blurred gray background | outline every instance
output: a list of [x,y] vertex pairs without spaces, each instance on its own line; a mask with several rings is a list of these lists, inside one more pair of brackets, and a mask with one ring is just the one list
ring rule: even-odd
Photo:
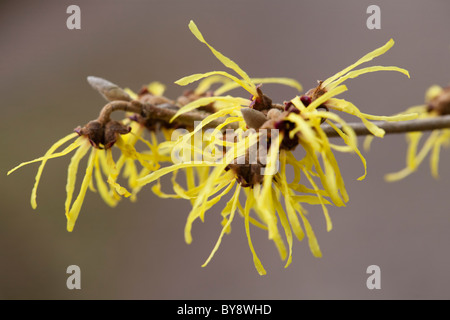
[[[448,192],[450,185],[449,151],[444,149],[441,158],[441,179],[435,180],[431,177],[427,160],[415,174],[398,183],[385,183],[384,174],[404,168],[406,147],[404,135],[387,136],[382,140],[376,140],[367,156],[369,173],[365,181],[356,181],[364,169],[355,155],[338,156],[351,200],[345,208],[329,207],[334,229],[327,233],[320,208],[311,208],[309,215],[324,255],[320,260],[311,256],[306,242],[295,241],[293,262],[286,270],[265,230],[252,228],[253,244],[268,273],[260,277],[254,268],[241,217],[235,217],[231,234],[224,237],[220,250],[206,268],[201,268],[220,234],[220,207],[208,212],[205,223],[197,222],[193,229],[193,244],[184,243],[183,230],[189,207],[184,200],[160,200],[147,188],[141,192],[138,202],[123,201],[114,209],[109,208],[96,194],[88,193],[74,232],[67,233],[64,212],[66,171],[70,156],[49,161],[41,181],[36,212],[30,208],[29,199],[38,165],[30,165],[6,177],[6,172],[20,162],[40,156],[58,139],[97,116],[105,101],[85,82],[88,75],[99,76],[135,90],[155,79],[167,83],[167,96],[177,97],[184,89],[172,83],[180,77],[194,73],[224,69],[204,45],[200,44],[188,30],[189,20],[193,19],[213,46],[234,60],[253,77],[283,76],[297,78],[306,90],[392,38],[397,42],[393,49],[370,65],[396,65],[410,70],[411,80],[395,72],[374,73],[347,82],[349,90],[344,96],[368,113],[387,115],[422,103],[425,91],[432,84],[446,85],[450,80],[450,1],[422,1],[416,0],[376,1],[381,8],[381,30],[368,30],[366,9],[374,1],[236,1],[116,1],[20,1],[0,2],[0,83],[2,115],[0,119],[0,220],[0,299],[448,299],[450,295],[450,218]],[[279,102],[293,98],[295,90],[275,85],[264,85],[265,93]],[[366,268],[373,263],[381,267],[381,290],[368,290]],[[68,30],[66,9],[72,3],[81,7],[81,30]],[[73,263],[81,268],[81,290],[68,290],[66,268]]]

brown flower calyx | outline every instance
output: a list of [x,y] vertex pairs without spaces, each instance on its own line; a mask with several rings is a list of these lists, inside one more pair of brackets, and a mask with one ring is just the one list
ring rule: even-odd
[[300,142],[299,137],[299,133],[294,134],[291,138],[290,131],[296,127],[295,124],[288,120],[284,119],[289,115],[290,111],[285,111],[279,114],[278,118],[273,120],[273,124],[274,128],[279,130],[279,131],[283,136],[283,138],[280,145],[280,149],[289,150],[293,150],[297,147]]
[[126,134],[131,131],[131,127],[126,126],[117,121],[112,120],[106,123],[101,123],[103,122],[96,120],[91,121],[83,127],[77,127],[74,131],[78,133],[78,135],[87,137],[92,145],[93,146],[99,149],[108,149],[112,147],[117,140],[119,134]]
[[[245,155],[240,156],[234,159],[225,169],[225,171],[232,170],[235,175],[237,182],[243,187],[252,187],[257,184],[261,184],[263,181],[263,171],[266,166],[267,154],[271,142],[270,130],[268,135],[267,132],[263,132],[258,135],[258,140],[246,149]],[[223,139],[229,142],[237,143],[243,139],[249,138],[249,136],[258,134],[258,130],[252,128],[240,134],[236,134],[235,132],[228,132],[223,135]],[[225,157],[227,151],[225,146],[222,151]]]
[[[257,88],[258,97],[254,98],[249,108],[242,108],[241,111],[248,128],[263,130],[278,129],[283,135],[283,139],[280,146],[281,149],[290,150],[295,149],[300,142],[299,139],[301,132],[291,137],[290,132],[296,125],[285,118],[291,113],[301,114],[300,110],[290,101],[284,102],[284,106],[272,103],[272,100],[262,93],[259,85]],[[300,96],[300,100],[306,108],[315,100],[327,92],[327,91],[322,85],[323,81],[318,81],[318,86],[307,91],[304,95]],[[319,109],[324,109],[329,112],[329,110],[325,102],[316,108]],[[321,119],[322,124],[326,119]]]
[[429,112],[434,111],[439,115],[446,115],[450,114],[450,87],[447,87],[443,89],[441,93],[432,99],[428,104],[428,109],[427,109]]
[[261,88],[260,90],[261,85],[256,86],[257,96],[253,96],[251,104],[248,107],[264,113],[267,113],[267,111],[273,108],[272,101],[269,97],[262,93]]
[[225,170],[232,170],[236,177],[237,182],[243,187],[252,187],[257,184],[262,184],[264,175],[263,176],[263,172],[265,165],[260,162],[260,159],[254,163],[249,163],[249,158],[248,153],[247,155],[236,158],[233,162],[228,165]]
[[307,96],[311,98],[311,102],[315,100],[327,92],[327,91],[322,85],[323,81],[318,81],[318,86],[309,90],[305,93],[305,96]]
[[[276,108],[268,109],[267,115],[254,109],[246,108],[241,109],[244,119],[248,127],[260,131],[265,131],[270,142],[271,136],[271,130],[276,129],[283,134],[283,139],[280,146],[281,149],[294,150],[299,143],[299,139],[297,135],[294,135],[291,139],[289,131],[295,128],[295,124],[285,119],[293,111],[288,108],[288,110],[282,111]],[[299,113],[299,110],[293,106],[297,110],[296,113]]]
[[[323,81],[318,81],[318,86],[315,88],[308,90],[305,94],[300,97],[300,99],[305,107],[309,106],[311,103],[320,97],[328,91],[323,87],[322,86]],[[317,107],[317,109],[324,109],[329,112],[329,109],[326,102]],[[322,120],[322,124],[323,122],[325,120]]]

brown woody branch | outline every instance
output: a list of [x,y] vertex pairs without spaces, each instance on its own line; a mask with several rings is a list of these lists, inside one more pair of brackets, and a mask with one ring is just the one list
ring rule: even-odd
[[[136,100],[131,101],[114,101],[110,102],[103,107],[97,120],[101,123],[105,124],[111,120],[111,114],[116,111],[132,112],[141,116],[146,119],[151,119],[169,122],[179,109],[179,107],[173,104],[167,103],[156,105],[148,103],[143,103]],[[189,127],[194,127],[195,122],[203,121],[210,113],[198,111],[192,111],[179,115],[174,121],[173,123]],[[221,118],[214,120],[204,126],[205,129],[211,128],[215,128],[223,122],[225,118]],[[225,128],[230,128],[237,129],[237,123],[231,123]]]
[[[402,133],[420,131],[429,131],[437,129],[441,129],[450,128],[450,115],[442,116],[424,119],[418,119],[405,121],[393,122],[378,121],[372,122],[384,130],[386,134]],[[355,131],[356,135],[360,136],[371,135],[370,131],[367,129],[363,123],[349,123],[348,125]],[[329,125],[323,125],[322,127],[328,137],[339,137],[338,133]],[[336,125],[340,130],[343,127]]]

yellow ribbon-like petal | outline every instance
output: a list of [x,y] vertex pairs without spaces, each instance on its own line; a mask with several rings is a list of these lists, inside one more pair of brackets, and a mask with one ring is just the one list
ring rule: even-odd
[[220,61],[227,67],[233,70],[242,77],[246,84],[249,88],[250,93],[255,96],[257,95],[256,86],[252,82],[250,78],[245,71],[244,71],[233,61],[225,56],[208,44],[199,30],[195,23],[191,20],[189,24],[189,28],[199,41],[203,43],[208,46],[208,47],[215,56]]

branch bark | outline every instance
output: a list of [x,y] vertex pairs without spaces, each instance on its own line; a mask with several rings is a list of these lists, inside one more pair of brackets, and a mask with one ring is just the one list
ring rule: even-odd
[[[155,106],[135,101],[130,102],[126,101],[114,101],[107,104],[100,113],[98,120],[102,122],[106,122],[110,120],[110,116],[112,112],[120,110],[127,112],[132,112],[143,115],[150,118],[168,121],[174,116],[178,109],[176,105],[166,104]],[[386,134],[404,133],[418,131],[429,131],[437,129],[441,129],[450,128],[450,115],[446,115],[430,118],[396,122],[382,121],[374,121],[373,123],[384,130]],[[203,121],[209,114],[204,112],[192,111],[179,116],[176,121],[177,122],[184,125],[193,126],[195,121]],[[364,124],[359,123],[347,123],[354,131],[357,136],[362,136],[371,135],[371,133]],[[324,124],[322,127],[328,137],[339,137],[338,133],[329,125]],[[214,128],[220,124],[225,119],[216,119],[204,127],[207,128]],[[236,124],[231,123],[226,127],[236,129]],[[335,124],[341,130],[342,126]]]
[[[450,115],[436,117],[424,119],[417,119],[413,120],[396,122],[374,121],[373,123],[384,130],[386,134],[404,133],[408,132],[423,131],[429,131],[437,129],[441,129],[450,128]],[[349,123],[348,125],[354,130],[357,136],[371,135],[370,131],[365,127],[363,123]],[[339,137],[338,133],[330,126],[325,124],[322,127],[328,137]],[[335,125],[340,129],[343,128],[339,125]]]
[[[138,114],[146,118],[169,122],[179,109],[178,106],[168,103],[158,105],[154,105],[146,103],[142,103],[135,100],[133,101],[112,101],[105,105],[102,109],[97,120],[102,123],[106,123],[110,121],[111,114],[116,111],[132,112],[133,113]],[[175,123],[188,126],[193,128],[195,123],[204,120],[210,113],[198,111],[191,111],[180,115],[175,119]],[[204,126],[205,129],[211,128],[215,128],[223,122],[226,118],[220,118],[212,121]],[[230,123],[224,128],[238,129],[238,124],[236,123]]]

